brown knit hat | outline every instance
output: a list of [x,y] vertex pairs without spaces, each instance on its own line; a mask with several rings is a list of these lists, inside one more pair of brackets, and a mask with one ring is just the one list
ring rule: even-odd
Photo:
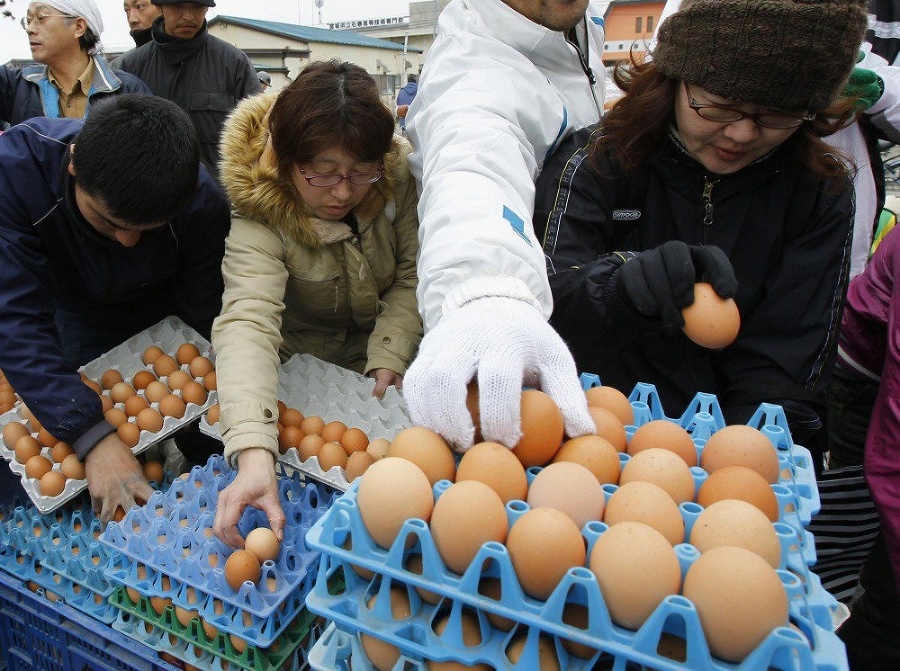
[[686,0],[679,11],[672,15],[660,26],[652,59],[666,77],[693,83],[724,98],[792,111],[816,111],[828,107],[838,96],[854,64],[867,24],[866,0]]

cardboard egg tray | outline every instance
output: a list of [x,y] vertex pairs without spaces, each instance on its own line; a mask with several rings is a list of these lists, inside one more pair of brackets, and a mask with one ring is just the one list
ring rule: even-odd
[[249,645],[240,653],[231,644],[228,634],[220,633],[213,639],[207,638],[198,619],[193,619],[186,628],[175,617],[173,607],[167,606],[162,615],[158,615],[151,607],[148,599],[142,596],[138,603],[131,602],[124,589],[120,588],[111,596],[111,602],[121,609],[112,624],[113,628],[160,652],[166,652],[198,668],[223,671],[234,666],[251,671],[268,671],[274,669],[289,669],[296,671],[301,667],[301,661],[317,639],[318,631],[315,617],[306,610],[298,614],[290,625],[270,648],[264,649]]
[[[80,370],[89,378],[98,381],[107,369],[117,369],[128,382],[138,371],[148,369],[140,358],[147,347],[154,345],[173,355],[179,345],[186,342],[194,343],[203,355],[214,361],[210,343],[197,332],[177,317],[170,316],[85,365]],[[53,497],[44,496],[39,491],[36,480],[25,476],[25,466],[16,460],[14,451],[0,439],[0,455],[7,460],[12,471],[21,476],[22,485],[40,513],[47,513],[59,507],[76,496],[87,487],[87,480],[67,479],[62,493]],[[199,417],[217,402],[217,391],[210,391],[203,405],[188,403],[183,418],[165,417],[162,429],[157,432],[141,431],[139,442],[131,449],[135,454],[139,454]],[[21,406],[0,415],[0,429],[11,421],[23,422],[31,428],[21,414]],[[40,453],[50,459],[50,448],[46,447]],[[53,470],[59,470],[59,464],[53,463]],[[158,403],[150,405],[158,410]],[[180,396],[181,390],[173,392]],[[32,435],[37,436],[37,432],[32,430]],[[137,394],[143,396],[143,389]],[[115,407],[123,408],[121,403]],[[133,417],[128,420],[134,424]]]
[[[747,424],[758,429],[770,439],[778,454],[780,467],[779,482],[773,487],[780,501],[783,497],[783,487],[790,491],[794,499],[789,506],[795,510],[783,510],[787,517],[783,521],[794,524],[799,528],[807,526],[821,507],[812,459],[809,450],[793,442],[785,414],[780,406],[762,402]],[[664,419],[677,424],[689,432],[701,457],[704,446],[711,434],[727,425],[715,394],[698,392],[679,418],[673,418],[665,415],[655,385],[639,382],[628,396],[634,412],[634,425],[626,425],[626,434],[629,440],[639,426],[652,420]],[[599,378],[592,374],[581,374],[581,382],[584,389],[599,385]]]
[[[277,397],[289,407],[297,409],[306,416],[317,415],[327,422],[338,420],[365,432],[370,441],[379,438],[392,440],[399,431],[411,425],[404,400],[395,387],[389,387],[381,400],[371,396],[374,380],[307,354],[293,356],[280,367]],[[324,472],[315,456],[302,462],[296,449],[290,449],[278,459],[311,478],[325,483],[340,491],[345,491],[349,485],[343,470],[338,466]],[[204,416],[200,424],[201,431],[221,440],[219,424],[210,425]]]
[[[314,521],[320,517],[331,503],[333,496],[324,486],[287,477],[279,477],[279,494],[287,519],[279,558],[262,564],[262,575],[257,584],[246,582],[235,592],[225,580],[223,567],[232,550],[211,533],[219,492],[233,480],[236,472],[227,467],[224,458],[215,454],[204,467],[196,467],[182,479],[176,479],[166,493],[156,492],[144,507],[133,507],[120,522],[109,525],[99,540],[123,556],[122,566],[109,572],[111,580],[132,588],[144,596],[170,598],[180,607],[199,611],[202,617],[223,631],[240,635],[255,645],[265,648],[273,642],[303,608],[303,601],[315,579],[319,553],[304,546],[304,535]],[[265,513],[248,506],[237,527],[243,537],[256,526],[269,526]]]
[[[307,607],[350,631],[365,631],[390,642],[415,657],[425,657],[446,643],[437,640],[427,623],[418,628],[399,622],[395,631],[381,621],[385,613],[373,613],[364,607],[373,585],[360,577],[352,567],[363,567],[386,580],[436,593],[450,604],[461,604],[488,613],[494,613],[519,623],[636,661],[652,662],[655,668],[668,669],[663,660],[633,656],[635,646],[646,638],[645,625],[637,634],[612,624],[593,573],[584,566],[571,569],[545,602],[529,597],[522,592],[506,547],[499,543],[485,543],[462,577],[446,568],[440,558],[427,524],[421,519],[408,519],[389,551],[378,547],[365,529],[356,502],[357,483],[353,484],[307,534],[307,544],[323,553],[316,585],[307,599]],[[802,541],[812,545],[811,537],[802,540],[794,528],[780,522],[775,528],[782,546],[782,563],[778,571],[789,597],[791,621],[803,630],[807,640],[780,628],[771,634],[775,639],[761,656],[786,647],[816,668],[827,659],[822,653],[842,646],[831,631],[831,618],[836,602],[806,568],[799,546]],[[661,624],[672,614],[700,624],[692,604],[679,595],[672,595],[659,618]],[[590,626],[585,630],[563,623],[562,610],[568,601],[587,606],[591,613]],[[501,580],[503,598],[499,601],[481,595],[477,589],[483,576]],[[693,546],[685,542],[674,547],[685,573],[700,553]],[[603,522],[588,522],[583,530],[589,556],[595,540],[608,528]],[[511,523],[530,508],[524,501],[510,501],[506,507]],[[344,575],[347,589],[336,595],[326,582],[339,571]],[[409,555],[422,554],[422,574],[414,573],[405,568]],[[460,649],[456,660],[468,664],[488,661],[474,658],[469,650]],[[682,505],[682,514],[699,515],[699,505]],[[435,614],[430,604],[420,604],[419,609],[425,619]],[[436,497],[451,484],[447,480],[435,484]],[[503,654],[500,647],[488,655]]]

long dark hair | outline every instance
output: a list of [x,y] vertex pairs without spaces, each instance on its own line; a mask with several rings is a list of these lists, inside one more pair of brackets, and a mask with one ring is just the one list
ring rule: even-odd
[[[594,150],[595,157],[612,151],[620,169],[626,173],[633,171],[663,144],[674,118],[674,109],[680,81],[669,78],[662,74],[652,61],[641,63],[632,58],[630,64],[616,66],[613,79],[625,95],[606,113],[601,122],[603,133],[599,134]],[[848,169],[835,150],[824,142],[820,137],[833,133],[848,124],[854,113],[854,100],[841,100],[827,109],[818,111],[814,119],[805,123],[784,143],[793,158],[814,175],[823,179],[839,178],[848,175]]]

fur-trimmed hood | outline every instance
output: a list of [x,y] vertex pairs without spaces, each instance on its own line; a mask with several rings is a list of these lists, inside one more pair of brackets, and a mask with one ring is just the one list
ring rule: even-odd
[[[277,97],[277,93],[252,96],[241,101],[229,116],[225,124],[220,145],[220,178],[235,211],[239,214],[259,221],[286,236],[305,246],[316,247],[349,237],[352,233],[349,226],[340,222],[325,221],[316,217],[300,196],[290,178],[279,175],[267,123],[267,113]],[[395,138],[391,151],[385,157],[384,176],[353,211],[360,229],[367,227],[393,197],[393,189],[399,161],[400,148]]]

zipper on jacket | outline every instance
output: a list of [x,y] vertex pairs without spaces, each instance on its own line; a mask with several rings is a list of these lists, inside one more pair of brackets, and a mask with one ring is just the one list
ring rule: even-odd
[[580,47],[577,37],[578,24],[565,34],[565,39],[575,50],[582,69],[589,81],[591,92],[598,110],[602,113],[602,106],[597,99],[594,87],[598,81],[589,63],[589,35],[587,27],[587,17],[582,20],[584,26],[585,46],[584,50]]
[[703,227],[701,236],[705,242],[709,228],[713,223],[714,215],[714,209],[712,201],[712,190],[717,181],[711,181],[708,177],[704,177],[704,183],[702,195],[703,209],[703,217],[702,221]]

